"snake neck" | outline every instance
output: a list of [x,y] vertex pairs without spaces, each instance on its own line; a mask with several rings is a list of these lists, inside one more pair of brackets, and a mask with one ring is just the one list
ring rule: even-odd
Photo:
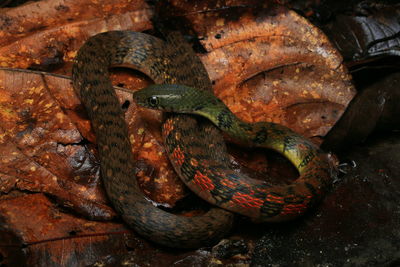
[[313,160],[319,157],[320,151],[317,146],[307,139],[286,127],[278,124],[267,122],[248,123],[241,120],[234,115],[225,104],[222,103],[219,105],[208,106],[194,112],[209,119],[230,137],[240,144],[252,147],[258,147],[270,149],[275,151],[287,158],[296,168],[300,174],[307,170],[308,163]]

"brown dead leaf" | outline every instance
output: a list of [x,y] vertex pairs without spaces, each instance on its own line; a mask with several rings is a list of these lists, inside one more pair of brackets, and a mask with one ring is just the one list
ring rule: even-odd
[[[272,121],[284,124],[308,136],[324,135],[341,115],[354,94],[349,75],[341,63],[341,58],[321,32],[293,12],[282,8],[269,8],[261,12],[242,8],[232,17],[226,8],[215,9],[211,12],[203,12],[201,5],[179,10],[193,25],[208,52],[201,57],[214,83],[215,93],[241,118],[248,121]],[[97,159],[94,147],[95,139],[82,106],[71,88],[69,79],[59,76],[2,69],[0,73],[0,141],[1,157],[0,192],[6,193],[15,189],[46,193],[53,196],[63,204],[95,218],[109,218],[114,215],[107,205],[99,184]],[[104,31],[128,29],[142,31],[151,28],[149,20],[152,12],[143,1],[135,1],[126,7],[126,2],[103,1],[67,2],[42,1],[5,12],[0,21],[4,24],[0,31],[4,38],[0,51],[2,66],[44,69],[58,68],[57,73],[69,73],[72,60],[77,50],[88,37]],[[157,202],[172,205],[185,194],[182,183],[177,180],[161,145],[160,130],[161,113],[138,109],[128,93],[118,92],[121,103],[125,109],[134,156],[138,166],[138,177],[144,192]],[[119,70],[112,75],[116,84],[132,89],[144,87],[150,82],[148,78],[133,72],[121,74]],[[260,164],[264,157],[249,157],[249,161],[263,172],[270,167]],[[25,12],[34,10],[35,4],[39,14],[28,21]],[[18,202],[12,203],[6,197],[0,204],[23,205]],[[180,1],[176,1],[175,5],[186,5]],[[39,201],[37,205],[50,205]]]
[[[77,145],[82,141],[81,135],[71,120],[67,117],[53,97],[49,94],[41,75],[25,72],[8,71],[2,70],[0,75],[0,121],[1,173],[13,178],[14,189],[27,190],[37,192],[44,192],[56,196],[59,201],[90,217],[108,219],[116,214],[105,204],[105,199],[98,184],[98,168],[93,168],[95,161],[86,147]],[[10,183],[3,178],[4,184],[0,188],[5,192],[10,191]],[[91,169],[84,169],[87,165],[91,165]]]
[[[0,75],[0,128],[4,130],[1,134],[2,158],[1,164],[3,173],[7,179],[3,177],[0,187],[3,193],[10,191],[13,183],[13,188],[46,193],[53,195],[64,205],[74,209],[91,218],[104,219],[111,218],[114,214],[109,207],[105,205],[105,197],[99,182],[99,172],[96,154],[93,145],[86,145],[80,133],[93,143],[96,143],[88,121],[79,100],[70,85],[70,80],[60,76],[46,75],[24,71],[1,70]],[[148,131],[143,119],[138,114],[138,109],[132,100],[131,95],[125,92],[118,93],[121,103],[130,102],[126,112],[134,156],[138,163],[140,183],[144,191],[155,201],[168,205],[173,205],[185,192],[182,184],[173,171],[159,141],[160,135],[156,138]],[[152,120],[158,123],[157,129],[159,129],[160,114]]]
[[[225,101],[238,116],[248,121],[266,120],[285,124],[310,136],[325,134],[339,117],[353,92],[340,58],[320,32],[294,13],[282,8],[275,8],[262,13],[246,12],[230,21],[219,11],[201,13],[191,10],[188,16],[201,36],[205,37],[203,44],[209,52],[202,57],[211,77],[215,81],[215,93]],[[96,8],[102,10],[99,18],[94,19],[85,12],[76,11],[70,19],[57,21],[52,28],[51,20],[44,15],[42,20],[37,20],[37,26],[42,28],[36,31],[32,27],[21,30],[15,40],[2,48],[7,57],[3,62],[8,66],[18,67],[39,66],[46,61],[45,50],[52,45],[49,41],[59,44],[56,50],[63,55],[63,60],[70,62],[81,44],[91,35],[103,31],[116,29],[133,28],[140,31],[150,25],[148,19],[151,13],[145,3],[138,1],[134,9],[108,9],[105,3],[99,3]],[[131,139],[136,159],[139,163],[139,178],[145,192],[157,201],[171,205],[184,194],[182,183],[177,181],[160,144],[159,129],[160,114],[150,111],[141,112],[146,123],[137,117],[137,110],[128,93],[120,93],[121,103],[131,103],[126,112],[131,132]],[[62,107],[59,113],[71,119],[85,138],[95,144],[94,136],[90,129],[90,122],[84,118],[84,111],[79,105],[79,101],[64,80],[57,77],[46,76],[45,84],[31,85],[40,93],[46,85],[48,92]],[[66,162],[69,157],[54,156],[54,147],[32,142],[31,151],[25,152],[29,158],[37,152],[41,155],[35,162],[48,169],[55,175],[64,179],[74,177],[79,184],[81,175],[70,175],[75,172]],[[86,159],[79,168],[82,173],[92,170],[94,159],[90,150],[82,150],[68,144],[76,144],[81,141],[61,140],[59,135],[57,142],[65,145],[56,148],[62,153]],[[117,83],[133,89],[144,86],[150,82],[146,77],[133,78],[125,75],[117,75]],[[72,0],[67,8],[55,8],[55,17],[61,12],[70,12],[76,8]],[[47,114],[35,114],[35,119],[46,120],[48,115],[53,118],[54,113]],[[43,2],[44,10],[56,4]],[[14,19],[19,18],[18,12],[9,10]],[[314,79],[322,72],[325,72],[320,81]],[[13,139],[20,130],[10,134]],[[128,18],[127,26],[120,23]],[[295,35],[300,28],[303,33]],[[30,103],[37,106],[40,101]],[[300,38],[307,35],[306,41]],[[34,33],[27,34],[28,29]],[[28,113],[25,121],[30,119]],[[37,124],[34,120],[31,126]],[[247,25],[245,29],[240,25]]]
[[[9,233],[12,238],[6,239],[2,238],[0,242],[0,251],[5,256],[13,258],[13,254],[8,251],[13,247],[17,247],[28,246],[30,251],[28,260],[23,265],[33,266],[46,263],[50,266],[76,266],[77,262],[81,265],[85,262],[88,264],[92,262],[94,258],[107,255],[121,251],[126,251],[124,234],[131,233],[121,224],[89,221],[58,211],[46,197],[41,194],[33,194],[20,197],[7,199],[0,202],[0,214],[3,214],[2,219],[2,223],[7,226],[7,230],[2,231],[1,237],[7,236]],[[18,233],[17,237],[11,233]]]
[[148,15],[152,12],[143,0],[118,1],[112,0],[95,1],[87,0],[78,1],[70,0],[43,0],[45,1],[32,2],[13,8],[3,9],[0,18],[0,34],[2,38],[0,41],[0,46],[5,46],[19,40],[23,39],[36,33],[58,28],[71,25],[79,21],[85,22],[97,21],[102,20],[106,24],[107,20],[116,20],[118,16],[119,20],[129,24],[124,27],[132,27],[131,23],[136,23],[149,26]]
[[[42,177],[38,183],[42,186],[27,186],[27,190],[40,191],[45,188],[44,192],[56,195],[59,199],[62,191],[56,189],[60,183],[71,194],[78,194],[78,198],[89,199],[104,203],[104,196],[98,186],[98,165],[92,147],[81,144],[82,138],[80,133],[91,142],[96,143],[90,128],[90,122],[85,117],[85,113],[69,84],[70,80],[55,76],[20,73],[6,74],[3,80],[8,82],[3,85],[4,91],[2,114],[5,118],[3,127],[7,128],[7,140],[12,140],[26,133],[25,140],[18,140],[17,149],[22,149],[22,153],[57,178],[57,182],[47,181]],[[38,3],[31,3],[6,11],[0,19],[3,23],[0,32],[4,37],[1,49],[2,55],[7,55],[1,58],[2,66],[18,67],[49,68],[61,54],[61,63],[68,62],[57,72],[68,72],[76,51],[88,37],[102,31],[127,29],[142,31],[151,27],[149,19],[152,12],[143,1],[134,1],[130,3],[123,1],[80,2],[72,1],[42,1]],[[157,140],[149,133],[142,120],[137,119],[137,109],[131,104],[126,112],[131,131],[131,139],[136,158],[139,163],[139,180],[144,190],[153,200],[168,205],[173,205],[184,193],[184,187],[170,167],[163,148],[159,143],[159,113],[147,112],[153,115],[153,123],[146,123],[156,129],[155,133]],[[150,82],[145,76],[134,77],[125,75],[116,75],[117,84],[122,84],[130,88],[142,87]],[[46,136],[40,123],[47,125],[50,120],[68,121],[70,128],[61,130],[56,123]],[[4,179],[0,187],[5,192],[14,187],[9,184],[15,184],[15,188],[21,188],[20,184],[10,183],[9,178]],[[133,103],[128,94],[121,93],[121,99]],[[20,90],[19,98],[15,93],[7,92],[12,88]],[[25,87],[30,84],[29,93],[19,89]],[[67,203],[77,209],[77,203],[71,204],[72,199]],[[34,16],[26,16],[34,10]],[[47,102],[48,98],[53,101],[51,105]],[[21,108],[19,103],[26,103]],[[14,126],[7,125],[14,122]],[[65,205],[67,200],[63,197]],[[52,107],[62,105],[53,109]]]
[[89,0],[81,1],[46,1],[34,2],[18,7],[9,9],[0,15],[0,34],[1,38],[0,47],[0,62],[2,67],[25,68],[32,68],[45,70],[62,67],[64,62],[71,62],[75,55],[76,50],[80,47],[87,38],[97,33],[112,30],[119,30],[130,29],[138,31],[142,31],[150,28],[151,11],[143,0],[128,1],[93,1]]
[[[223,32],[220,39],[212,38],[207,47],[212,49],[204,59],[211,78],[215,81],[214,91],[240,118],[250,122],[261,121],[270,121],[282,124],[308,137],[325,135],[339,118],[356,92],[350,81],[351,79],[342,63],[342,58],[332,46],[322,32],[295,13],[282,8],[255,15],[246,13],[236,22],[220,22],[221,26],[210,27],[207,36],[213,36],[218,32]],[[239,26],[243,24],[247,25],[245,29]],[[228,41],[224,42],[226,32]]]
[[282,124],[308,137],[324,136],[341,116],[355,93],[350,76],[342,63],[342,58],[323,33],[305,19],[292,11],[280,6],[267,6],[256,8],[241,7],[238,3],[235,8],[222,8],[223,4],[216,4],[207,2],[209,6],[199,5],[197,12],[186,3],[175,1],[174,6],[187,21],[191,21],[195,30],[207,52],[202,59],[214,84],[214,91],[218,97],[222,99],[238,117],[249,122],[270,121]]

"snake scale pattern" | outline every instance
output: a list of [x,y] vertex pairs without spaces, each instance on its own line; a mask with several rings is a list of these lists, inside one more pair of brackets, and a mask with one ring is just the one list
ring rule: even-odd
[[[146,34],[127,31],[111,31],[92,36],[78,51],[72,71],[73,86],[85,107],[95,132],[100,159],[100,166],[102,181],[108,197],[113,206],[127,224],[144,237],[163,245],[172,247],[193,248],[213,243],[227,234],[231,228],[233,221],[233,216],[230,212],[217,208],[212,209],[202,216],[190,217],[178,216],[164,211],[155,207],[145,198],[136,181],[130,142],[124,115],[109,78],[109,68],[119,66],[133,68],[146,74],[157,83],[179,83],[204,89],[210,90],[211,85],[203,65],[190,47],[182,40],[180,35],[170,35],[167,42]],[[185,116],[190,121],[190,117],[183,115],[169,117],[169,121],[178,129],[186,128]]]
[[[324,154],[312,143],[285,127],[270,123],[247,124],[237,119],[222,102],[211,94],[211,83],[202,63],[179,33],[169,35],[166,42],[147,34],[127,31],[115,31],[98,34],[92,37],[84,44],[78,52],[72,72],[74,89],[85,106],[96,135],[100,159],[102,181],[110,201],[126,223],[141,235],[157,243],[167,246],[190,248],[210,244],[223,237],[231,228],[234,216],[224,208],[251,217],[257,221],[281,221],[298,217],[321,198],[329,187],[331,180],[331,167]],[[202,198],[225,209],[212,208],[204,215],[193,217],[178,216],[161,210],[153,206],[143,195],[134,177],[134,166],[127,128],[122,110],[110,80],[108,68],[118,66],[129,67],[145,73],[157,84],[168,84],[149,87],[134,94],[139,104],[153,108],[161,108],[168,111],[191,113],[207,117],[221,129],[249,145],[270,148],[279,152],[288,158],[297,168],[300,174],[299,178],[289,185],[268,185],[248,177],[242,177],[230,170],[225,144],[219,129],[205,119],[183,114],[169,114],[163,126],[163,136],[167,152],[175,169],[183,181]]]
[[[233,139],[246,146],[267,148],[278,152],[287,158],[297,169],[300,175],[295,181],[287,185],[268,185],[262,182],[243,175],[239,175],[230,169],[226,151],[221,145],[215,150],[215,145],[211,145],[198,137],[192,138],[197,134],[196,127],[187,129],[184,136],[167,120],[163,135],[175,169],[188,187],[198,195],[210,203],[231,211],[250,217],[259,222],[283,221],[292,219],[302,214],[325,194],[332,181],[333,169],[328,157],[312,142],[288,128],[278,124],[265,122],[253,123],[246,123],[237,118],[223,102],[207,91],[181,85],[171,85],[153,85],[134,93],[134,98],[138,104],[146,107],[176,113],[189,113],[205,117]],[[183,146],[191,141],[181,142],[184,138],[191,139],[192,146],[197,146],[196,150]],[[213,159],[209,157],[214,154]]]

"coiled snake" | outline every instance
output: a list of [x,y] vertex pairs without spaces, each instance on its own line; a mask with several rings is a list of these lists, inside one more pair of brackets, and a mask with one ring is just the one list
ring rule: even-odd
[[[230,212],[217,208],[212,209],[202,216],[190,217],[177,216],[156,208],[144,197],[137,184],[134,174],[134,166],[124,115],[109,78],[108,67],[123,66],[133,68],[146,74],[158,84],[181,84],[187,86],[169,85],[151,87],[134,94],[140,104],[156,108],[164,108],[170,111],[193,112],[210,118],[217,126],[251,145],[261,145],[278,151],[289,158],[299,171],[300,177],[291,184],[282,186],[267,186],[260,182],[247,177],[240,177],[229,169],[225,145],[218,129],[206,121],[199,124],[194,116],[170,114],[163,127],[166,150],[177,172],[184,182],[201,197],[218,206],[250,216],[260,221],[280,221],[297,217],[320,198],[329,186],[331,180],[330,165],[315,145],[283,126],[260,123],[252,125],[237,120],[223,104],[210,93],[211,84],[203,65],[180,35],[171,34],[166,42],[146,34],[127,31],[113,31],[99,34],[90,38],[78,52],[72,72],[73,87],[85,106],[96,135],[100,159],[101,175],[104,186],[111,203],[127,224],[143,236],[163,245],[188,248],[208,244],[222,238],[231,228],[233,216]],[[199,89],[206,93],[200,95]]]

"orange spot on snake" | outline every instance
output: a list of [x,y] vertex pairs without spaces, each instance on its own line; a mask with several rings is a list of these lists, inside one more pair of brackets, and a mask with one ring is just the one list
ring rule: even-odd
[[271,194],[268,194],[266,197],[265,201],[266,199],[266,201],[275,203],[282,204],[284,203],[283,197],[275,196]]
[[260,208],[264,201],[258,198],[253,197],[247,194],[243,194],[243,193],[238,192],[234,194],[232,198],[232,201],[245,208]]
[[179,146],[177,147],[173,150],[172,156],[175,163],[180,166],[183,164],[185,157],[184,153],[182,151]]
[[195,167],[199,166],[198,165],[198,161],[194,158],[191,158],[190,160],[190,164]]
[[267,188],[256,188],[257,191],[261,193],[268,193],[269,189]]
[[207,176],[203,174],[199,171],[197,170],[193,180],[193,182],[199,186],[202,191],[208,191],[213,190],[215,186],[214,185],[211,179]]
[[225,186],[230,188],[234,188],[238,185],[236,183],[232,181],[227,178],[225,178],[221,180],[220,183]]
[[302,203],[300,204],[288,204],[283,207],[281,214],[297,214],[302,213],[307,209],[307,205],[306,203]]
[[163,125],[163,134],[164,136],[168,136],[170,132],[174,129],[173,122],[171,119],[167,119]]

